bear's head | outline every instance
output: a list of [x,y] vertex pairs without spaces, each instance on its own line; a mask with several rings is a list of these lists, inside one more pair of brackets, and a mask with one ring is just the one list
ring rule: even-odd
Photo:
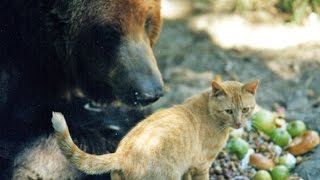
[[63,24],[60,28],[63,33],[65,44],[61,51],[61,44],[58,44],[58,51],[64,52],[66,61],[64,65],[68,67],[66,71],[72,74],[72,78],[77,86],[83,93],[86,96],[96,101],[108,102],[111,99],[118,99],[127,104],[132,105],[138,104],[145,105],[155,101],[163,95],[163,81],[154,56],[152,48],[158,37],[162,22],[160,14],[160,0],[71,0],[67,1],[58,1],[54,6],[52,12],[59,20]]

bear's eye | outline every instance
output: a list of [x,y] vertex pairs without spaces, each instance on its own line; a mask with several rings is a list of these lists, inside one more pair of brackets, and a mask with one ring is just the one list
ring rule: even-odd
[[230,115],[234,113],[233,112],[232,109],[225,109],[225,112]]
[[145,24],[145,31],[148,33],[151,31],[152,19],[150,16],[146,19]]

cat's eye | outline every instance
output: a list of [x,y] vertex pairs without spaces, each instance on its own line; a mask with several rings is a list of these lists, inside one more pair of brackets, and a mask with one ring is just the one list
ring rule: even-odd
[[230,114],[234,114],[233,113],[232,109],[226,109],[225,111],[226,113],[232,115]]
[[247,107],[246,107],[242,109],[242,113],[246,113],[249,112],[249,108]]

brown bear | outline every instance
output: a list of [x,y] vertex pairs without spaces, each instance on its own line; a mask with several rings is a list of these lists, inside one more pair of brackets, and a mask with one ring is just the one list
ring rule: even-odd
[[[58,179],[78,177],[82,177],[67,164],[54,146],[55,140],[51,135],[50,116],[52,111],[62,111],[70,121],[70,131],[75,134],[76,142],[83,147],[90,147],[94,144],[93,148],[88,152],[104,153],[114,147],[120,138],[119,131],[123,134],[140,117],[135,110],[129,111],[121,105],[116,108],[112,106],[116,100],[130,106],[142,106],[152,103],[161,97],[163,93],[163,83],[152,48],[158,37],[161,27],[160,0],[38,0],[1,0],[0,5],[0,172],[0,179],[13,178],[39,178],[46,179],[60,177]],[[83,134],[83,129],[90,129],[92,133]],[[128,123],[129,127],[121,128]],[[65,172],[70,172],[68,176]]]

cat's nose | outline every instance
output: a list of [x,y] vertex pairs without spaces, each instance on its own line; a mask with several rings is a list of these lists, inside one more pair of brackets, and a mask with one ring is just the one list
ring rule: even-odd
[[235,124],[236,128],[238,128],[242,127],[242,125],[241,121],[236,121]]

